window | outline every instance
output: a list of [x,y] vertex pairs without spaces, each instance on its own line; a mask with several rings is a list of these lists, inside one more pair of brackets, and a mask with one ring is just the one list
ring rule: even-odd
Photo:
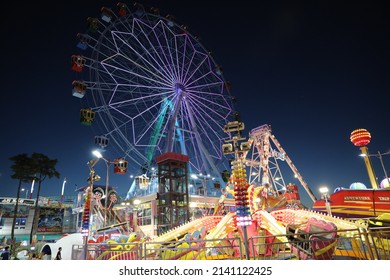
[[26,226],[26,220],[28,219],[24,218],[20,218],[20,225],[24,226],[25,224]]

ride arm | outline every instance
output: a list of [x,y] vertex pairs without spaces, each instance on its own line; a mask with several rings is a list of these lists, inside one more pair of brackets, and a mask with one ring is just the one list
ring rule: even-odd
[[373,189],[378,189],[378,185],[376,180],[376,176],[373,168],[371,162],[370,157],[368,153],[368,148],[365,146],[363,146],[359,148],[361,149],[362,155],[367,155],[365,156],[364,156],[364,160],[367,170],[370,182]]

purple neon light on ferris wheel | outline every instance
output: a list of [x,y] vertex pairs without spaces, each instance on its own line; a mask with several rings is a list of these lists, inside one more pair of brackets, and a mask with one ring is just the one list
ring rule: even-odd
[[114,13],[110,19],[98,19],[99,25],[94,32],[82,34],[87,48],[82,55],[86,60],[85,67],[89,69],[89,77],[84,82],[88,89],[82,101],[98,115],[94,125],[100,133],[108,137],[119,154],[124,154],[129,161],[129,165],[137,168],[150,165],[155,156],[168,151],[172,151],[189,155],[191,171],[217,173],[227,167],[220,166],[224,162],[221,146],[226,136],[222,128],[232,118],[233,112],[232,98],[228,90],[221,71],[210,54],[197,39],[185,28],[172,21],[170,18],[147,12],[139,7],[117,16]]

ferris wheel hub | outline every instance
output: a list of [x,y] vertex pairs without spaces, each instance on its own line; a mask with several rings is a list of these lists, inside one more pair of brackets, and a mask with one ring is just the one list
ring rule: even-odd
[[175,86],[175,90],[176,94],[179,94],[183,92],[186,92],[186,89],[184,85],[180,83],[176,83]]

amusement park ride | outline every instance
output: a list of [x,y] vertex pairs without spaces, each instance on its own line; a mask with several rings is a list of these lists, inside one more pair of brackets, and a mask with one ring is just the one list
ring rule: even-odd
[[[263,232],[276,236],[288,234],[289,225],[307,224],[306,230],[308,234],[312,225],[323,231],[327,229],[362,229],[361,225],[338,217],[374,217],[390,211],[390,189],[378,189],[369,157],[364,157],[373,190],[339,190],[326,199],[318,200],[272,132],[270,125],[263,125],[251,130],[247,142],[241,135],[245,125],[240,120],[230,121],[234,117],[233,98],[230,94],[228,83],[223,77],[221,68],[199,41],[198,37],[191,35],[186,26],[176,24],[171,16],[161,16],[159,11],[153,8],[148,11],[138,3],[130,7],[123,3],[118,3],[116,12],[106,7],[101,8],[101,18],[88,18],[88,32],[78,34],[78,47],[81,53],[71,56],[71,67],[79,76],[72,84],[74,96],[81,99],[84,106],[80,111],[81,123],[88,126],[97,124],[105,133],[94,138],[103,151],[111,141],[121,156],[114,161],[117,173],[124,174],[128,169],[137,174],[125,200],[133,202],[146,190],[150,205],[156,208],[154,215],[161,224],[149,239],[154,243],[147,248],[157,249],[165,242],[175,242],[174,246],[182,246],[181,240],[209,240],[204,244],[217,246],[238,235],[243,239],[246,259],[255,251],[249,250],[248,239]],[[217,200],[211,208],[213,214],[191,219],[189,208],[188,174],[212,174],[218,183],[225,182],[226,188],[216,189],[212,180],[204,180],[205,193],[214,193]],[[91,225],[94,208],[93,184],[95,176],[92,162],[90,166],[90,180],[83,211],[83,233],[86,238],[85,244],[98,242],[91,239]],[[317,213],[308,210],[301,202],[297,185],[285,182],[281,168],[281,162],[286,162],[293,174],[314,204],[313,208]],[[356,130],[351,135],[351,141],[368,156],[367,145],[370,141],[370,134],[365,130]],[[182,171],[179,180],[172,168],[177,162],[166,162],[171,156],[176,159],[183,156],[187,159],[179,164]],[[234,206],[233,211],[222,212],[230,194]],[[142,241],[133,234],[125,242]],[[142,232],[142,228],[135,223],[133,230]],[[332,216],[328,214],[326,203],[330,203]],[[192,259],[204,259],[207,255],[198,255]],[[229,154],[235,155],[232,161],[226,159]],[[232,169],[231,176],[225,176],[228,169]],[[104,235],[99,242],[109,242]],[[289,240],[285,237],[280,239],[287,244]],[[158,172],[154,167],[157,161],[159,167]],[[116,224],[108,224],[112,229]],[[137,245],[125,245],[132,248]],[[85,76],[86,69],[90,75]],[[119,242],[109,241],[115,245]]]
[[[162,16],[157,8],[148,9],[139,3],[132,5],[119,2],[116,11],[103,6],[101,16],[88,18],[88,29],[83,33],[78,34],[78,53],[71,56],[71,68],[78,74],[72,85],[73,96],[80,99],[83,107],[80,111],[81,123],[92,127],[104,135],[97,136],[111,141],[117,153],[129,162],[129,170],[130,174],[146,175],[151,178],[152,168],[156,166],[155,158],[169,151],[188,155],[190,159],[188,168],[190,174],[208,173],[222,183],[221,171],[229,167],[220,148],[226,136],[221,128],[233,115],[233,98],[229,91],[229,84],[224,78],[222,70],[197,37],[191,34],[186,26],[177,24],[170,15]],[[128,198],[138,196],[136,181],[129,189]],[[208,194],[213,188],[213,182],[207,182]],[[153,191],[157,191],[157,184],[151,179]]]
[[390,212],[390,186],[386,171],[383,167],[386,177],[379,185],[372,165],[367,146],[371,140],[371,134],[365,129],[356,129],[351,133],[350,138],[351,142],[356,146],[360,148],[364,160],[372,189],[348,189],[340,188],[336,189],[334,193],[324,199],[319,200],[315,202],[312,208],[313,210],[327,213],[326,204],[328,203],[332,214],[339,217],[352,218],[374,218]]

